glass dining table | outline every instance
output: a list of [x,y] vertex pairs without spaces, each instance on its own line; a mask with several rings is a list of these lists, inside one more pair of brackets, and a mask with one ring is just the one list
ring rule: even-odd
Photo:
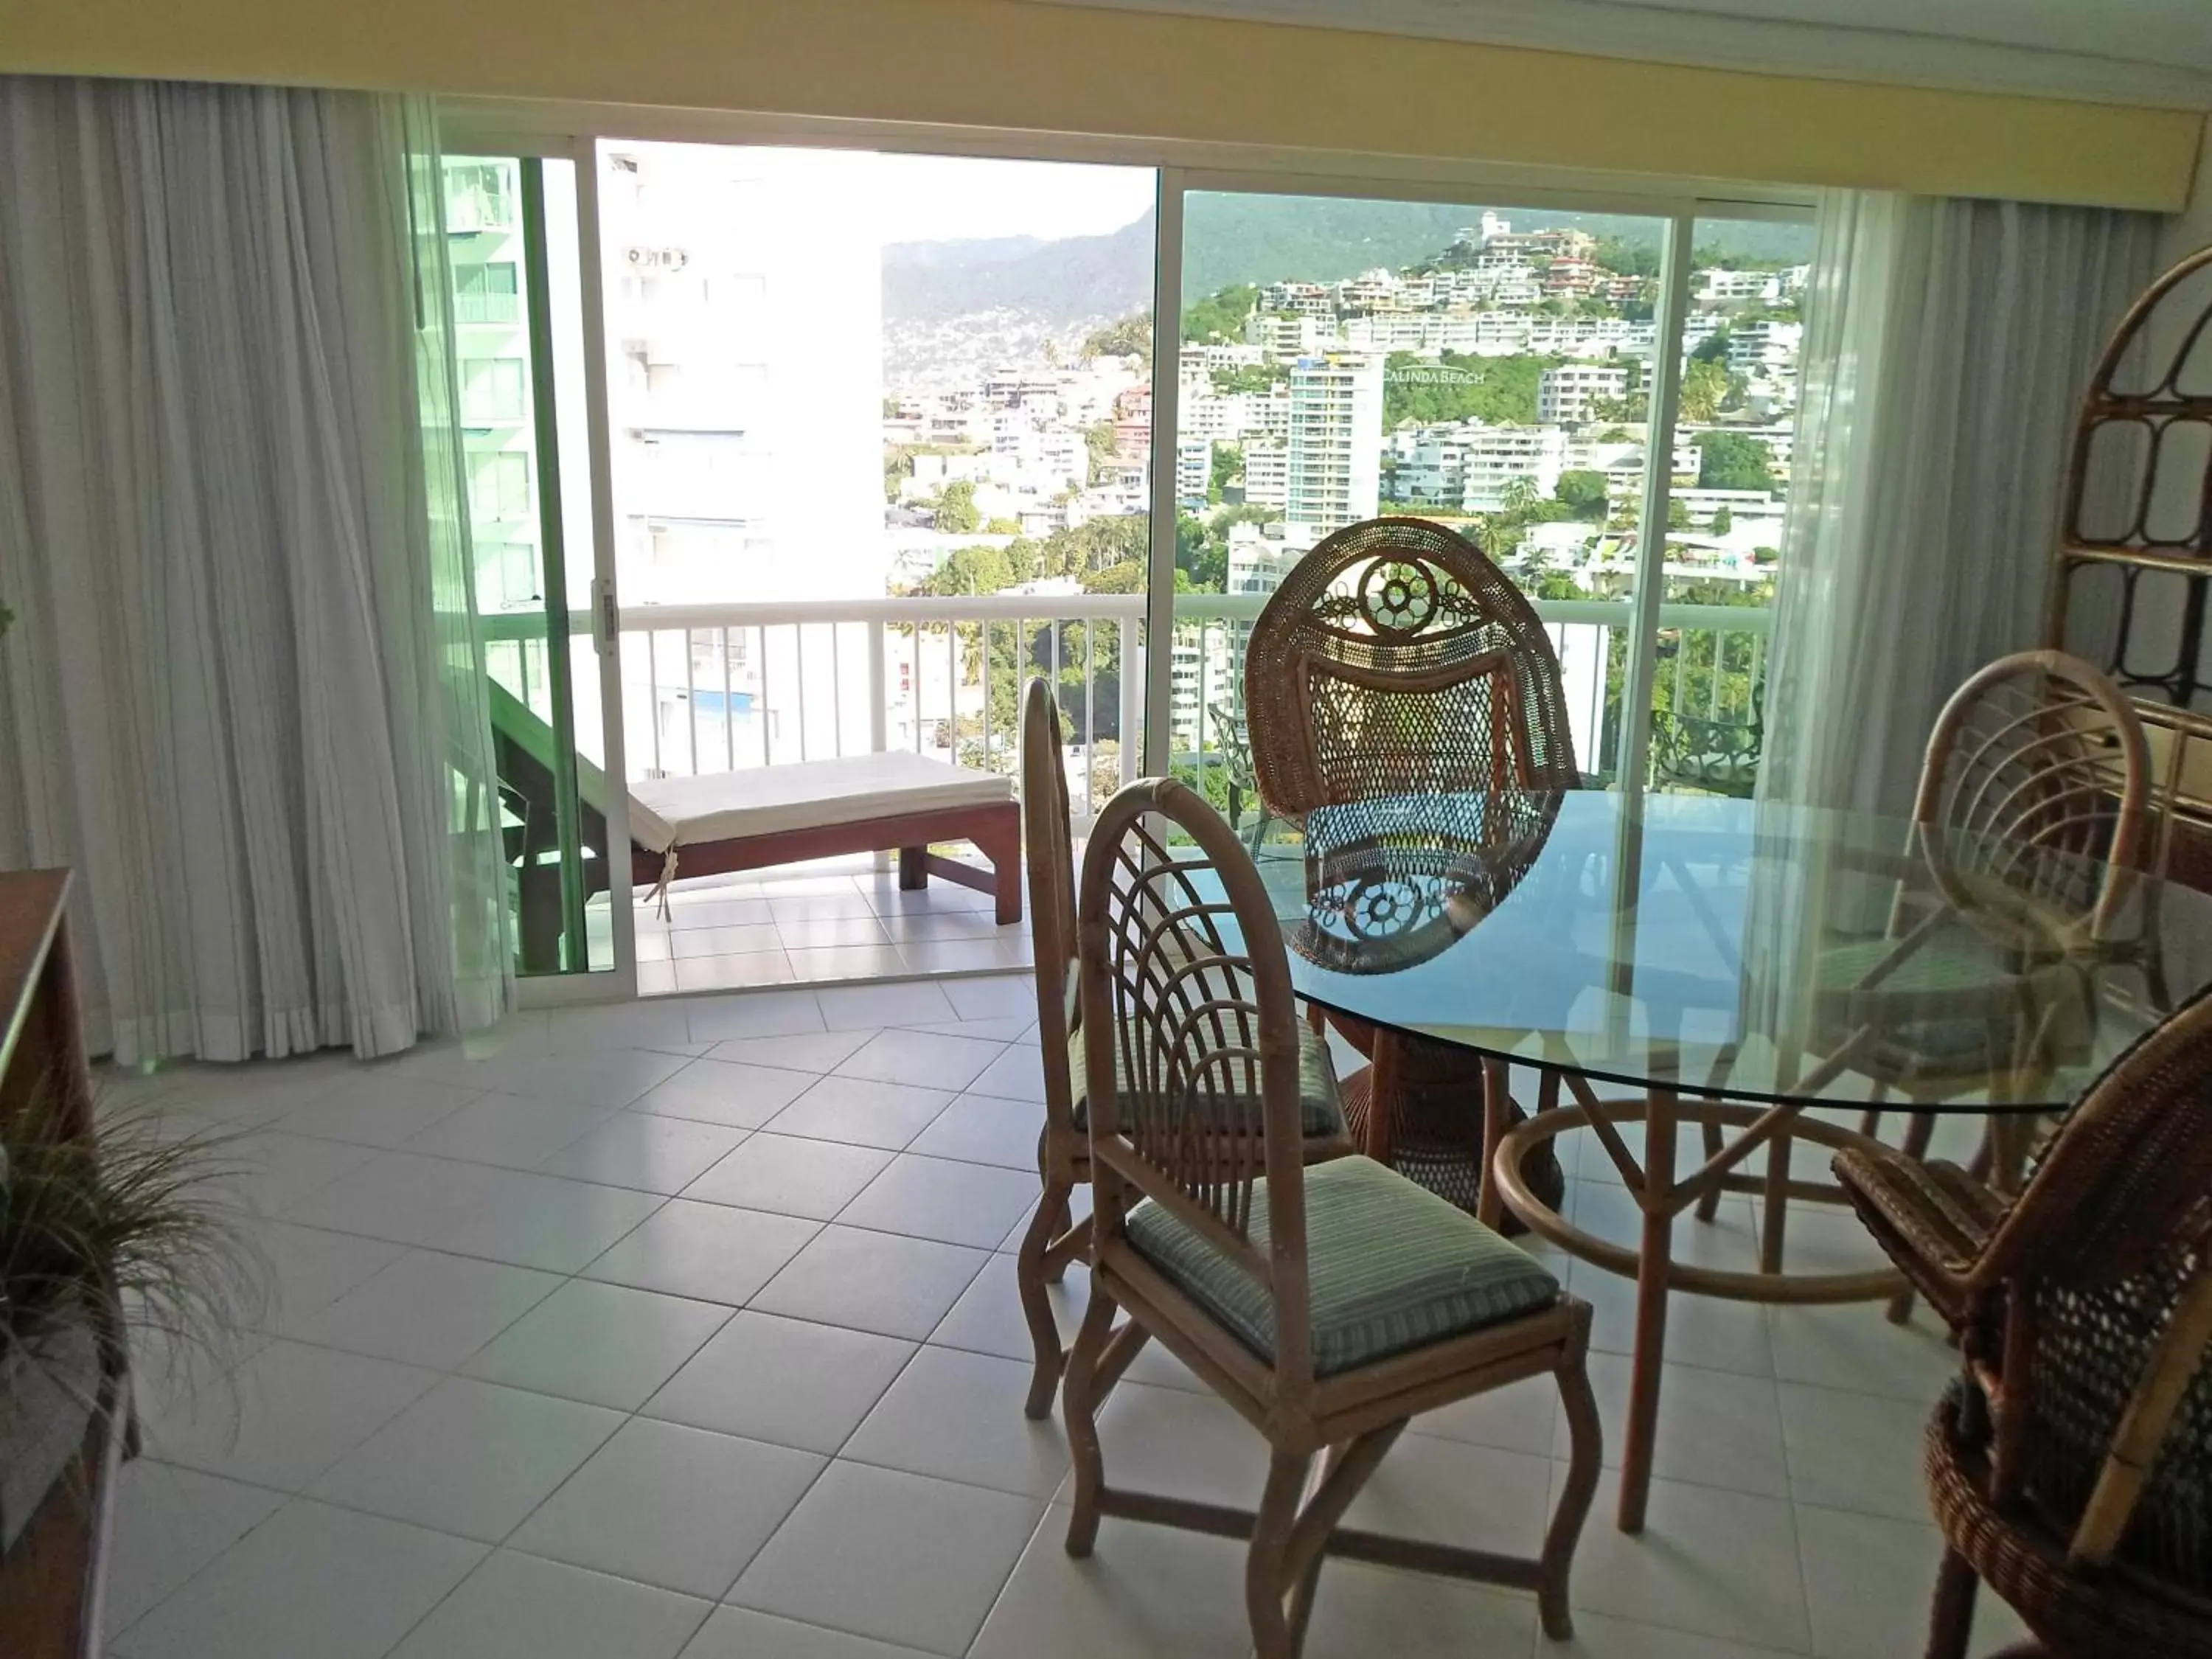
[[[1486,1118],[1481,1214],[1494,1225],[1505,1208],[1568,1253],[1638,1280],[1637,1328],[1619,1522],[1640,1531],[1650,1481],[1670,1290],[1761,1302],[1843,1303],[1897,1297],[1903,1281],[1887,1271],[1792,1273],[1785,1252],[1790,1202],[1843,1200],[1835,1182],[1809,1178],[1793,1147],[1863,1146],[1883,1109],[1905,1113],[1907,1150],[1919,1151],[1936,1115],[1972,1113],[1987,1121],[1984,1157],[1997,1182],[2017,1179],[2035,1133],[2121,1051],[2212,976],[2212,896],[2074,854],[1949,837],[1897,820],[1715,797],[1590,791],[1390,797],[1316,810],[1258,852],[1301,998],[1377,1029],[1480,1054],[1491,1085],[1467,1107]],[[1596,1237],[1540,1199],[1521,1173],[1526,1155],[1571,1131],[1595,1135],[1641,1212],[1637,1245]],[[1675,1260],[1674,1228],[1691,1212],[1707,1220],[1726,1193],[1749,1194],[1760,1206],[1759,1271],[1730,1271]],[[1530,1069],[1562,1103],[1514,1125],[1510,1078]],[[1685,1128],[1701,1137],[1701,1163],[1681,1155]]]

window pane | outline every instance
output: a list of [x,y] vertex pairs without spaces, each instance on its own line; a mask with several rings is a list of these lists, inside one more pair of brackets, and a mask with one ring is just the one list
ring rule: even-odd
[[1742,795],[1753,791],[1760,754],[1766,649],[1794,453],[1805,289],[1815,233],[1807,222],[1700,218],[1696,227],[1665,569],[1667,583],[1653,690],[1651,780],[1661,788]]
[[1177,766],[1224,809],[1248,817],[1255,810],[1243,733],[1243,657],[1251,619],[1295,562],[1328,532],[1383,512],[1426,517],[1470,535],[1553,623],[1577,756],[1585,775],[1609,775],[1613,762],[1648,436],[1647,380],[1664,223],[1658,219],[1384,201],[1194,191],[1186,198],[1176,459],[1180,520],[1170,744]]
[[[521,277],[528,254],[521,208],[524,162],[515,157],[447,157],[445,166],[446,204],[477,604],[483,620],[520,973],[531,974],[609,969],[612,964],[611,914],[606,892],[605,800],[584,787],[604,749],[597,659],[588,634],[576,622],[592,574],[588,467],[584,441],[574,164],[550,160],[541,166],[552,361],[535,358]],[[563,496],[550,525],[538,489],[542,467],[535,397],[550,388]],[[555,734],[570,732],[572,768],[561,766]],[[569,635],[565,652],[554,641],[556,624]],[[551,568],[556,545],[562,550],[558,580]]]
[[[1073,748],[1120,781],[1121,638],[1141,609],[1150,519],[1152,210],[1158,183],[1152,171],[974,159],[608,141],[599,149],[617,552],[628,627],[623,643],[628,753],[637,775],[711,771],[892,746],[1011,770],[1024,681],[1057,670]],[[650,606],[1008,595],[1036,599],[1027,617],[649,629]]]

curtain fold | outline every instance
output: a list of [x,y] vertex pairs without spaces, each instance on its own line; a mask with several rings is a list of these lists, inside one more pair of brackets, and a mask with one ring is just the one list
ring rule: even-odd
[[466,599],[467,541],[453,469],[422,411],[453,405],[450,360],[435,380],[441,289],[417,278],[422,241],[410,188],[421,181],[423,118],[392,99],[289,89],[14,79],[0,82],[0,581],[20,620],[0,652],[0,719],[16,759],[0,787],[0,865],[72,864],[83,882],[77,921],[94,1035],[125,1062],[178,1054],[225,1060],[343,1043],[368,1056],[498,1013],[508,1000],[499,949],[493,825],[476,798],[489,774],[488,726],[460,690],[482,652]]
[[1832,191],[1823,198],[1808,307],[1796,454],[1777,603],[1759,793],[1774,800],[1899,815],[1908,811],[1928,731],[1948,692],[1981,663],[2040,641],[2066,438],[2077,396],[2111,329],[2152,273],[2157,220],[2150,215],[1997,202]]

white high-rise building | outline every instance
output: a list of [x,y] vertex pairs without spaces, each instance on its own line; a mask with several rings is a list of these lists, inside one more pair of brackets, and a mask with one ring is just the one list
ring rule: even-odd
[[1257,437],[1248,440],[1243,447],[1244,501],[1250,505],[1281,509],[1287,505],[1289,485],[1288,458],[1285,445],[1277,439]]
[[1291,369],[1285,517],[1289,523],[1311,527],[1322,535],[1375,515],[1378,508],[1383,396],[1383,361],[1378,357],[1343,354],[1298,360]]
[[543,605],[538,491],[527,321],[523,298],[520,168],[513,159],[458,157],[445,161],[449,258],[453,275],[457,370],[460,395],[477,604],[487,611],[538,609]]
[[602,150],[600,196],[611,366],[610,392],[620,574],[626,604],[879,595],[885,562],[881,517],[881,250],[869,155],[752,147],[629,143]]
[[1626,398],[1627,372],[1626,367],[1583,363],[1570,363],[1543,371],[1539,382],[1538,417],[1541,423],[1577,426],[1595,418],[1596,406],[1601,403],[1617,403]]
[[1206,504],[1212,479],[1214,441],[1208,436],[1188,435],[1178,438],[1175,448],[1177,506],[1191,511],[1201,510]]
[[1553,495],[1565,465],[1568,443],[1566,434],[1556,426],[1498,425],[1468,428],[1462,453],[1463,511],[1494,513],[1505,507],[1507,489],[1517,479],[1527,479],[1540,498]]
[[[872,157],[857,152],[630,143],[602,146],[599,158],[617,556],[624,605],[879,596],[892,561],[883,526],[881,250]],[[690,769],[696,731],[701,766],[791,760],[867,746],[867,677],[858,653],[808,653],[785,652],[765,665],[738,630],[690,635],[690,664],[624,653],[627,748],[633,769]],[[911,727],[921,684],[908,664],[895,671],[909,697],[890,718]],[[988,409],[979,412],[983,440],[992,438]]]

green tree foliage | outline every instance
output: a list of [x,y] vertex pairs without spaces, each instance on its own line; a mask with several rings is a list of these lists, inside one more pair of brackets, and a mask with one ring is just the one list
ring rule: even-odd
[[1728,329],[1719,328],[1692,348],[1689,355],[1692,361],[1725,363],[1729,353],[1730,337]]
[[1015,536],[1021,534],[1021,527],[1018,520],[1002,516],[992,518],[981,526],[987,534]]
[[1707,423],[1716,419],[1724,405],[1729,393],[1729,378],[1723,363],[1706,358],[1693,358],[1684,372],[1680,395],[1680,417],[1691,422]]
[[1244,471],[1243,452],[1240,445],[1217,441],[1212,449],[1207,498],[1210,504],[1218,505],[1223,499],[1224,488],[1241,482]]
[[1765,441],[1730,431],[1698,434],[1693,441],[1700,455],[1698,488],[1771,491],[1777,488],[1771,449]]
[[[1018,538],[1002,548],[978,545],[954,549],[913,592],[941,596],[990,594],[1029,583],[1074,577],[1085,593],[1143,592],[1150,522],[1143,514],[1095,520],[1041,538]],[[1040,598],[1041,617],[1026,624],[1002,622],[957,623],[965,684],[977,684],[988,653],[990,672],[990,732],[994,760],[982,757],[982,720],[964,717],[956,735],[977,763],[999,764],[1012,752],[1022,687],[1033,674],[1050,673],[1054,661],[1053,600]],[[1088,719],[1095,713],[1101,742],[1118,737],[1118,692],[1121,645],[1117,623],[1102,619],[1097,625],[1097,660],[1090,659],[1091,631],[1081,621],[1062,619],[1058,629],[1059,697],[1075,742],[1089,741]],[[1087,705],[1083,681],[1086,665],[1095,672]],[[1071,611],[1080,611],[1081,600],[1062,600]]]
[[1281,368],[1262,364],[1245,367],[1212,369],[1208,378],[1215,390],[1224,394],[1246,393],[1268,393],[1286,377]]
[[1516,556],[1532,525],[1561,520],[1571,516],[1571,508],[1557,496],[1547,500],[1540,495],[1533,478],[1522,477],[1510,479],[1501,490],[1501,507],[1493,512],[1478,516],[1478,543],[1491,558],[1502,563]]
[[1573,519],[1602,522],[1607,513],[1608,500],[1605,476],[1596,471],[1571,470],[1561,473],[1554,491],[1556,500],[1566,507]]
[[975,503],[975,484],[969,480],[953,480],[945,483],[933,510],[933,526],[939,532],[952,534],[974,534],[981,527],[981,516]]
[[1402,353],[1391,354],[1386,363],[1383,419],[1386,429],[1410,419],[1424,424],[1476,418],[1490,423],[1533,424],[1536,421],[1538,386],[1543,371],[1562,360],[1534,356],[1493,357],[1446,352],[1436,362]]
[[1619,236],[1600,237],[1592,252],[1592,264],[1619,275],[1655,279],[1660,271],[1661,250],[1656,242]]
[[1096,483],[1103,467],[1114,459],[1117,452],[1117,441],[1114,424],[1110,420],[1096,422],[1083,430],[1090,465],[1090,482]]
[[1136,356],[1148,367],[1152,360],[1152,315],[1148,309],[1127,316],[1092,331],[1084,340],[1079,355],[1085,360],[1103,356]]
[[1725,503],[1717,507],[1711,521],[1711,533],[1717,537],[1725,536],[1733,530],[1733,516],[1729,508]]
[[1226,286],[1187,307],[1183,312],[1181,338],[1185,342],[1208,343],[1243,341],[1247,319],[1258,305],[1259,287],[1247,283]]

